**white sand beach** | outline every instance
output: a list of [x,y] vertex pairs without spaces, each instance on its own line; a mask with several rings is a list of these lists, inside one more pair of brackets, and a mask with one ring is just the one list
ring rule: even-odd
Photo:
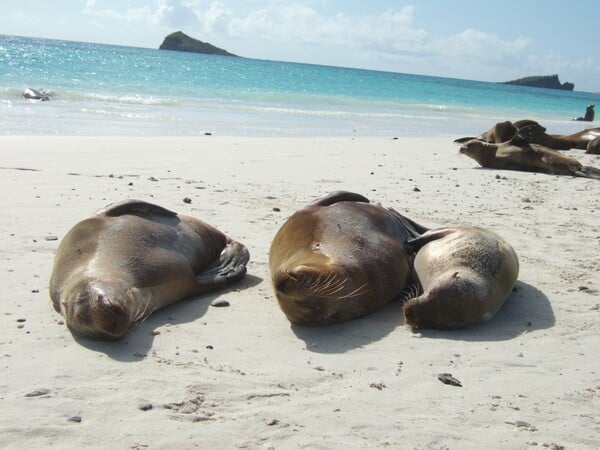
[[[0,271],[1,275],[0,338],[0,448],[180,449],[197,448],[291,449],[451,449],[600,448],[600,276],[600,183],[596,180],[520,172],[485,170],[459,153],[452,136],[423,138],[259,138],[206,136],[179,138],[0,137]],[[334,190],[351,190],[395,209],[425,226],[479,225],[496,231],[515,247],[521,267],[516,290],[492,321],[465,330],[412,332],[403,322],[400,302],[394,302],[371,316],[334,326],[315,328],[291,326],[279,308],[269,282],[268,251],[272,238],[288,216],[317,197]],[[209,222],[248,247],[251,254],[247,277],[230,288],[180,302],[154,314],[119,342],[99,342],[73,336],[51,305],[48,286],[55,251],[62,237],[75,223],[112,202],[129,198],[146,200]],[[600,157],[573,150],[568,153],[586,164],[600,167]],[[439,373],[451,373],[463,387],[445,385],[436,378]],[[227,299],[230,307],[210,307],[215,298]]]

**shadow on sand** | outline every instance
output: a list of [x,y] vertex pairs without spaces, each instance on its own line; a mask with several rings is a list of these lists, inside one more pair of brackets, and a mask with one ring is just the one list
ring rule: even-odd
[[[555,324],[554,314],[547,296],[536,288],[526,283],[518,281],[515,292],[509,297],[500,311],[489,321],[466,329],[447,331],[421,330],[422,338],[444,339],[487,342],[509,340],[523,333],[550,328]],[[298,337],[306,342],[306,348],[311,352],[327,354],[332,353],[343,353],[379,340],[404,323],[402,312],[402,302],[395,301],[380,310],[366,317],[335,325],[318,327],[311,327],[292,325],[292,330]],[[406,327],[406,333],[412,332]]]
[[152,347],[154,336],[151,331],[166,324],[182,324],[192,322],[202,317],[207,311],[212,301],[220,297],[226,297],[228,293],[252,287],[262,282],[262,278],[247,274],[242,280],[225,288],[196,297],[192,297],[175,303],[161,310],[155,312],[143,322],[133,327],[125,337],[115,342],[99,341],[90,339],[73,333],[74,339],[81,345],[91,350],[104,353],[111,358],[123,362],[135,362],[143,360]]

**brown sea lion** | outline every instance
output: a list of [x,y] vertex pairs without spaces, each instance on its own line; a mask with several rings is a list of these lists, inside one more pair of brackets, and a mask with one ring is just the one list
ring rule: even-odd
[[459,152],[475,160],[483,167],[488,168],[537,172],[561,175],[568,175],[600,179],[600,170],[589,166],[584,166],[578,161],[557,151],[533,144],[521,143],[517,145],[511,141],[499,144],[492,144],[477,139],[473,139],[463,144]]
[[591,154],[600,154],[600,136],[599,136],[589,142],[586,151],[586,153]]
[[463,226],[461,227],[432,230],[413,240],[409,243],[417,252],[414,262],[414,269],[422,288],[422,294],[405,302],[403,311],[406,323],[414,329],[426,328],[441,329],[452,329],[466,327],[488,320],[493,317],[505,302],[512,290],[518,277],[519,265],[517,255],[511,246],[495,233],[479,227]]
[[525,139],[530,143],[538,144],[555,150],[586,149],[589,142],[600,136],[600,128],[589,128],[569,135],[551,134],[546,134],[546,128],[532,120],[521,120],[513,123],[509,121],[498,123],[489,130],[476,137],[464,137],[454,140],[455,143],[461,144],[473,139],[479,139],[491,143],[499,143],[511,140],[518,132],[522,132]]
[[277,232],[270,247],[269,260],[272,285],[281,308],[291,322],[306,325],[319,325],[339,322],[363,316],[375,310],[401,294],[411,275],[412,254],[405,244],[407,240],[418,236],[427,230],[392,209],[369,203],[368,199],[361,195],[348,192],[334,192],[308,205],[291,216]]
[[582,117],[578,117],[572,120],[579,121],[593,121],[594,119],[595,113],[594,109],[595,105],[591,104],[586,107],[586,111],[584,116]]
[[245,274],[249,253],[242,244],[233,240],[215,228],[195,218],[175,213],[157,205],[137,200],[129,200],[111,205],[75,225],[63,238],[57,250],[50,282],[50,295],[55,309],[65,317],[68,326],[77,333],[98,339],[115,340],[125,335],[132,325],[144,319],[153,312],[178,300],[224,286],[240,278]]

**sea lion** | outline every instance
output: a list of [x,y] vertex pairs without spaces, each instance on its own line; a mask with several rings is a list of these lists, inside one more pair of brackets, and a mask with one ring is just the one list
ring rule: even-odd
[[50,295],[55,309],[65,317],[68,326],[77,333],[98,339],[115,340],[125,335],[132,325],[144,319],[154,311],[186,297],[197,295],[228,284],[241,278],[245,273],[249,254],[247,249],[215,228],[193,217],[181,215],[157,205],[137,200],[127,200],[109,206],[75,225],[63,238],[57,250],[50,282]]
[[447,228],[429,231],[408,243],[417,251],[414,262],[414,270],[422,288],[422,294],[404,302],[403,311],[406,323],[413,328],[453,329],[465,327],[488,320],[494,316],[504,303],[514,287],[519,271],[519,261],[514,249],[496,233],[479,227],[463,226],[455,228]]
[[41,90],[39,90],[31,88],[26,88],[23,92],[22,96],[27,99],[37,100],[44,101],[50,100],[50,96],[46,93]]
[[363,316],[375,310],[401,294],[411,276],[411,265],[412,255],[405,242],[410,238],[415,238],[427,230],[394,210],[370,203],[368,199],[359,194],[338,191],[319,199],[293,214],[277,232],[270,247],[269,262],[272,285],[280,307],[291,322],[306,325],[319,325],[335,323]]
[[594,109],[595,105],[591,104],[586,107],[586,111],[584,116],[575,118],[572,120],[579,121],[593,121],[595,113]]
[[589,166],[584,166],[575,159],[548,148],[534,144],[520,143],[516,145],[512,140],[504,143],[492,144],[474,138],[462,145],[459,152],[475,160],[483,167],[487,168],[513,170],[537,172],[561,175],[568,175],[600,179],[600,170]]
[[600,136],[599,136],[589,142],[587,146],[586,153],[591,154],[600,154]]
[[464,137],[453,140],[456,144],[461,144],[473,139],[479,139],[491,143],[499,143],[508,141],[514,137],[518,132],[523,133],[527,130],[528,137],[527,142],[541,145],[555,150],[586,149],[589,142],[600,135],[600,128],[589,128],[569,135],[551,134],[546,134],[546,128],[534,121],[528,119],[515,122],[506,121],[497,123],[494,127],[478,136],[479,137]]
[[506,121],[497,123],[489,130],[476,137],[471,136],[459,138],[454,140],[454,143],[461,144],[473,139],[478,139],[490,143],[500,143],[510,141],[517,133],[521,128],[530,127],[536,130],[536,134],[544,133],[547,130],[537,122],[529,119],[515,121],[517,122]]

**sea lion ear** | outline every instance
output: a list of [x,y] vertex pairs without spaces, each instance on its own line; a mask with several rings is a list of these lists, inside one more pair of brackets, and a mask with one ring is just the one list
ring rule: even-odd
[[327,206],[331,205],[335,203],[346,201],[352,201],[356,202],[369,203],[369,200],[365,197],[359,194],[346,191],[336,191],[328,194],[310,203],[310,205],[317,206]]
[[102,214],[108,216],[114,217],[128,214],[149,215],[151,214],[172,217],[178,214],[158,205],[139,200],[126,200],[120,202],[114,203],[97,212],[97,214]]
[[462,144],[474,139],[477,139],[474,137],[463,137],[454,140],[453,143],[458,144]]

